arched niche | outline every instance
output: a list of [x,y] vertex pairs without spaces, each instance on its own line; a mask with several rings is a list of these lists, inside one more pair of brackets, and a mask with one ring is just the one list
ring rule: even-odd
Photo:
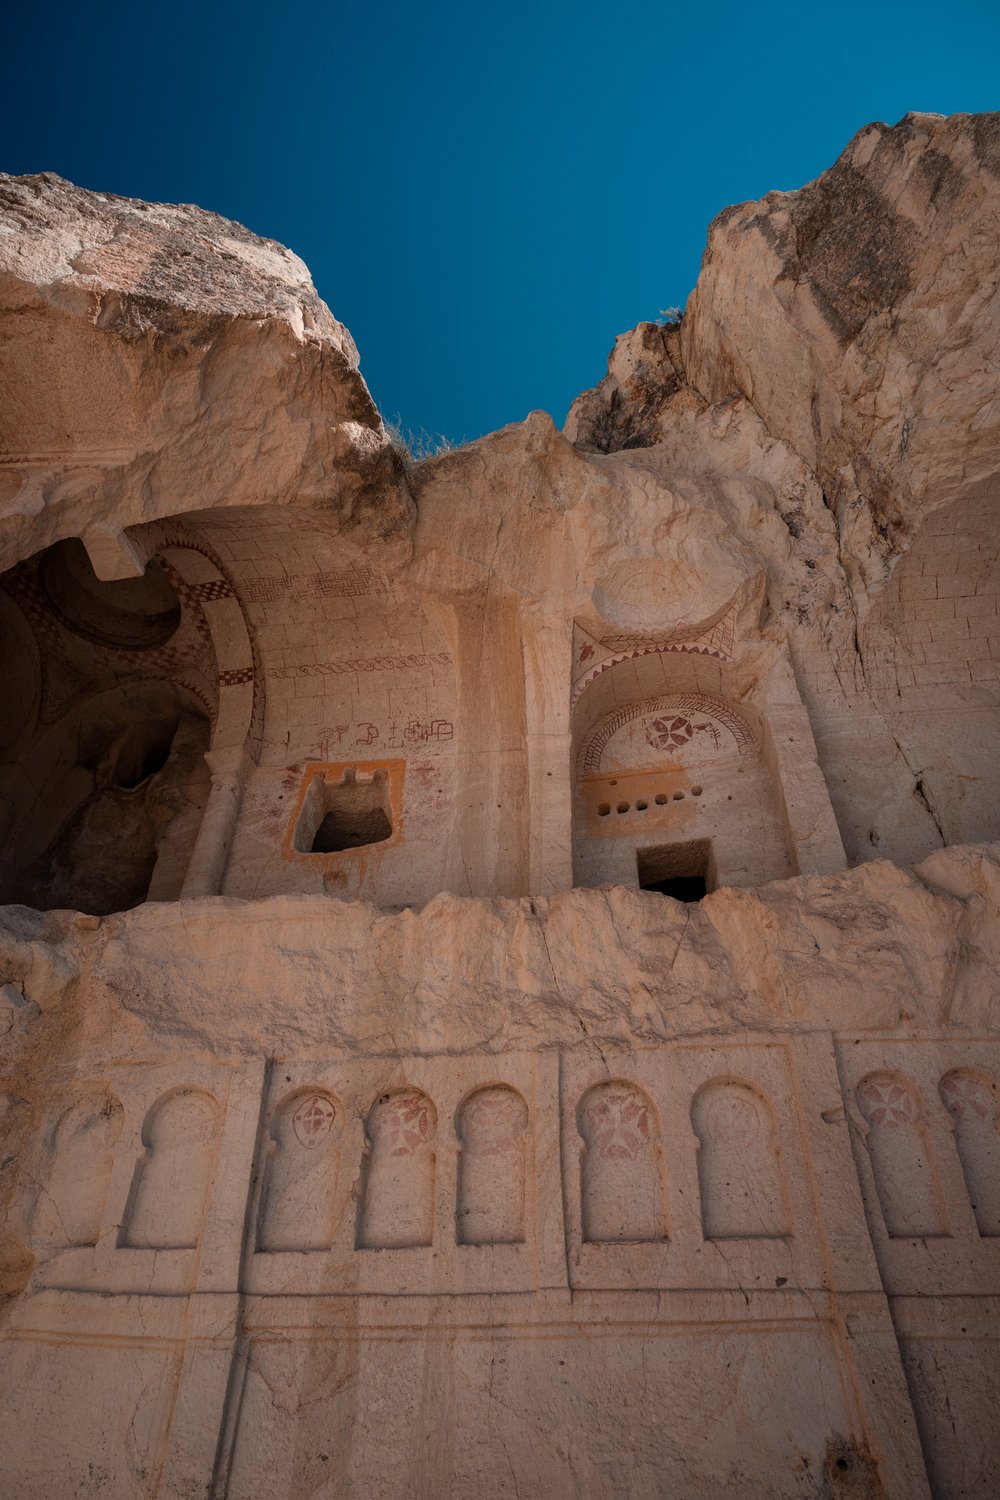
[[985,1238],[1000,1237],[1000,1134],[997,1129],[1000,1116],[1000,1094],[993,1076],[980,1069],[958,1067],[945,1074],[939,1082],[939,1095],[950,1117],[957,1151],[969,1200],[980,1235]]
[[299,1089],[282,1102],[275,1114],[268,1143],[257,1243],[260,1252],[328,1250],[333,1240],[340,1159],[340,1140],[344,1124],[343,1104],[324,1089]]
[[459,1139],[456,1237],[459,1244],[476,1245],[523,1242],[525,1235],[525,1187],[528,1108],[523,1096],[509,1085],[496,1084],[477,1089],[463,1101],[457,1113],[456,1126]]
[[659,1120],[654,1105],[642,1089],[626,1080],[610,1080],[592,1086],[579,1101],[576,1124],[582,1141],[580,1185],[582,1240],[595,1244],[652,1242],[667,1238],[662,1175]]
[[616,661],[581,688],[573,713],[573,824],[574,884],[588,886],[623,884],[664,892],[683,900],[697,899],[719,884],[754,885],[798,873],[791,850],[788,821],[767,726],[743,692],[734,669],[724,661],[681,651],[650,652],[633,660]]
[[197,1247],[202,1233],[214,1168],[219,1109],[213,1096],[199,1089],[180,1088],[163,1095],[150,1109],[143,1124],[141,1147],[122,1227],[121,1244],[131,1248],[160,1249],[191,1249]]
[[886,1071],[867,1074],[855,1088],[855,1101],[866,1126],[865,1139],[871,1163],[872,1175],[887,1235],[891,1238],[927,1238],[949,1234],[937,1168],[923,1110],[923,1101],[916,1085],[902,1074]]
[[122,1104],[110,1090],[98,1088],[83,1093],[59,1115],[46,1143],[50,1167],[45,1191],[40,1199],[33,1226],[33,1239],[54,1249],[95,1245],[98,1240],[114,1163],[114,1152],[123,1128],[124,1114]]
[[771,1103],[752,1085],[740,1079],[722,1078],[705,1083],[697,1092],[691,1104],[691,1123],[698,1142],[698,1169],[703,1235],[706,1240],[765,1238],[783,1238],[790,1233],[787,1192]]
[[436,1111],[430,1098],[417,1088],[402,1088],[382,1095],[371,1107],[365,1123],[366,1141],[358,1239],[359,1248],[371,1249],[430,1247],[434,1237]]

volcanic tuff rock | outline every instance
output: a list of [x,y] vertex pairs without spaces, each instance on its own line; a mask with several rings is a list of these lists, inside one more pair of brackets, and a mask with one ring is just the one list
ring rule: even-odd
[[[771,454],[767,488],[758,487],[756,516],[725,521],[754,549],[768,578],[770,607],[788,635],[848,851],[855,860],[875,851],[902,860],[917,856],[939,837],[956,838],[940,774],[951,777],[904,702],[907,687],[926,686],[925,715],[978,712],[995,704],[989,668],[971,666],[957,691],[925,615],[936,592],[930,558],[932,535],[954,538],[988,594],[996,556],[972,515],[994,509],[1000,489],[1000,275],[996,250],[1000,212],[1000,115],[912,115],[893,127],[877,123],[861,129],[834,166],[808,187],[725,209],[711,226],[702,269],[680,329],[644,324],[619,339],[604,382],[575,402],[564,430],[579,447],[676,476],[691,473],[731,492]],[[691,451],[692,436],[725,427],[744,401],[762,420],[751,456],[723,454],[718,442]],[[834,771],[839,725],[863,703],[874,710],[864,762]],[[885,813],[865,823],[840,795],[841,776],[869,779],[868,808],[882,798]],[[771,533],[772,516],[788,529],[784,545]],[[811,668],[822,660],[833,673],[824,683]],[[727,503],[716,496],[709,503],[717,515]]]
[[317,295],[302,261],[282,246],[201,208],[155,204],[85,191],[49,173],[24,178],[0,177],[0,566],[59,536],[93,534],[95,554],[105,556],[107,576],[129,571],[128,546],[115,540],[125,527],[188,511],[233,505],[287,504],[331,510],[341,525],[364,537],[405,534],[410,509],[389,439],[361,376],[354,341]]
[[1000,285],[996,255],[1000,169],[1000,115],[938,117],[911,113],[894,128],[875,123],[860,131],[832,168],[808,187],[725,210],[712,224],[703,268],[684,321],[681,343],[689,380],[710,401],[737,391],[753,404],[772,434],[788,442],[816,473],[838,518],[845,563],[859,578],[858,595],[880,584],[926,514],[995,481],[1000,430],[1000,340]]
[[[47,1014],[32,1030],[32,1073],[44,1071],[44,1056],[71,1013],[80,1030],[74,1047],[97,1067],[111,1034],[137,1052],[172,1041],[206,1053],[283,1055],[301,1047],[386,1056],[567,1046],[585,1037],[596,1045],[638,1045],[736,1028],[894,1028],[902,1022],[994,1029],[999,1018],[992,978],[1000,952],[996,926],[981,922],[983,908],[994,909],[1000,870],[995,846],[944,850],[910,872],[881,861],[835,875],[778,882],[753,890],[723,887],[692,908],[620,887],[517,900],[473,901],[444,894],[418,912],[384,913],[363,902],[336,905],[318,897],[277,897],[251,904],[219,898],[193,909],[187,904],[152,904],[81,927],[74,915],[5,909],[0,962],[21,997]],[[380,975],[380,1004],[371,1005],[372,973]],[[259,996],[251,1009],[241,997]]]
[[1000,809],[1000,116],[916,116],[863,129],[816,183],[720,214],[684,319],[622,334],[603,380],[574,403],[562,434],[544,412],[421,464],[399,461],[360,376],[355,348],[290,252],[210,213],[91,194],[51,176],[0,180],[0,893],[0,1263],[4,1495],[121,1497],[530,1496],[965,1497],[1000,1491],[998,1442]]

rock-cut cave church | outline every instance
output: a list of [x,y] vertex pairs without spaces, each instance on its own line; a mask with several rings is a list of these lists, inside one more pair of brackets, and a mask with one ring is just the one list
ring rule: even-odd
[[309,1497],[684,1500],[968,1500],[1000,1493],[1000,568],[1000,115],[909,117],[864,128],[817,182],[721,213],[683,318],[626,332],[560,432],[545,413],[417,463],[385,428],[360,374],[358,352],[293,253],[211,213],[90,193],[51,175],[0,179],[0,1489],[11,1500],[305,1500]]

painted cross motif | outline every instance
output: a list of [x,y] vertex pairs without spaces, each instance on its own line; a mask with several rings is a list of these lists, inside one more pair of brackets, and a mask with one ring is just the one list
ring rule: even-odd
[[975,1116],[985,1119],[989,1117],[995,1108],[991,1103],[986,1089],[980,1080],[968,1074],[958,1073],[950,1073],[942,1082],[940,1088],[941,1097],[950,1114],[957,1119]]
[[647,727],[646,736],[649,743],[658,749],[683,746],[693,737],[694,728],[689,719],[680,715],[654,719]]
[[609,1159],[632,1160],[649,1145],[652,1135],[648,1104],[631,1089],[624,1089],[620,1092],[601,1091],[586,1107],[585,1122],[589,1144],[598,1154]]
[[384,1147],[387,1154],[394,1157],[413,1155],[428,1139],[431,1131],[429,1104],[425,1096],[417,1092],[397,1094],[383,1101],[378,1111],[377,1126],[380,1148]]
[[719,746],[719,731],[711,722],[694,723],[684,715],[669,715],[654,719],[646,728],[646,738],[648,743],[656,749],[662,750],[682,747],[690,741],[696,733],[701,734],[707,733],[711,736],[717,750]]
[[315,1149],[327,1138],[333,1126],[336,1115],[332,1103],[322,1095],[311,1095],[305,1099],[295,1112],[292,1119],[294,1133],[300,1144],[307,1149]]
[[519,1142],[525,1130],[525,1107],[522,1099],[512,1091],[500,1088],[483,1090],[469,1099],[463,1108],[461,1118],[461,1132],[464,1140],[473,1147],[480,1156],[501,1155]]
[[914,1124],[917,1118],[917,1111],[914,1099],[905,1087],[892,1078],[864,1080],[857,1092],[857,1103],[864,1117],[872,1124],[893,1126]]

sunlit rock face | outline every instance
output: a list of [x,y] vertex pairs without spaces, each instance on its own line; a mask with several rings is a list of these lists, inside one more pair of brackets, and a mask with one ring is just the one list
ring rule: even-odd
[[118,577],[134,563],[124,528],[202,508],[288,505],[322,512],[363,536],[405,532],[410,510],[388,439],[358,368],[358,354],[350,335],[318,298],[305,265],[287,249],[198,207],[157,205],[84,191],[51,174],[20,178],[0,177],[0,307],[3,313],[3,370],[0,376],[1,560],[5,566],[61,536],[88,536],[99,575]]
[[544,414],[417,465],[393,449],[363,382],[354,346],[291,253],[209,213],[90,194],[54,177],[0,179],[0,1035],[3,1491],[23,1497],[586,1496],[974,1496],[1000,1489],[994,1305],[1000,1271],[999,733],[1000,116],[917,117],[865,128],[815,184],[719,215],[684,319],[622,335],[601,384],[578,399],[561,434]]

